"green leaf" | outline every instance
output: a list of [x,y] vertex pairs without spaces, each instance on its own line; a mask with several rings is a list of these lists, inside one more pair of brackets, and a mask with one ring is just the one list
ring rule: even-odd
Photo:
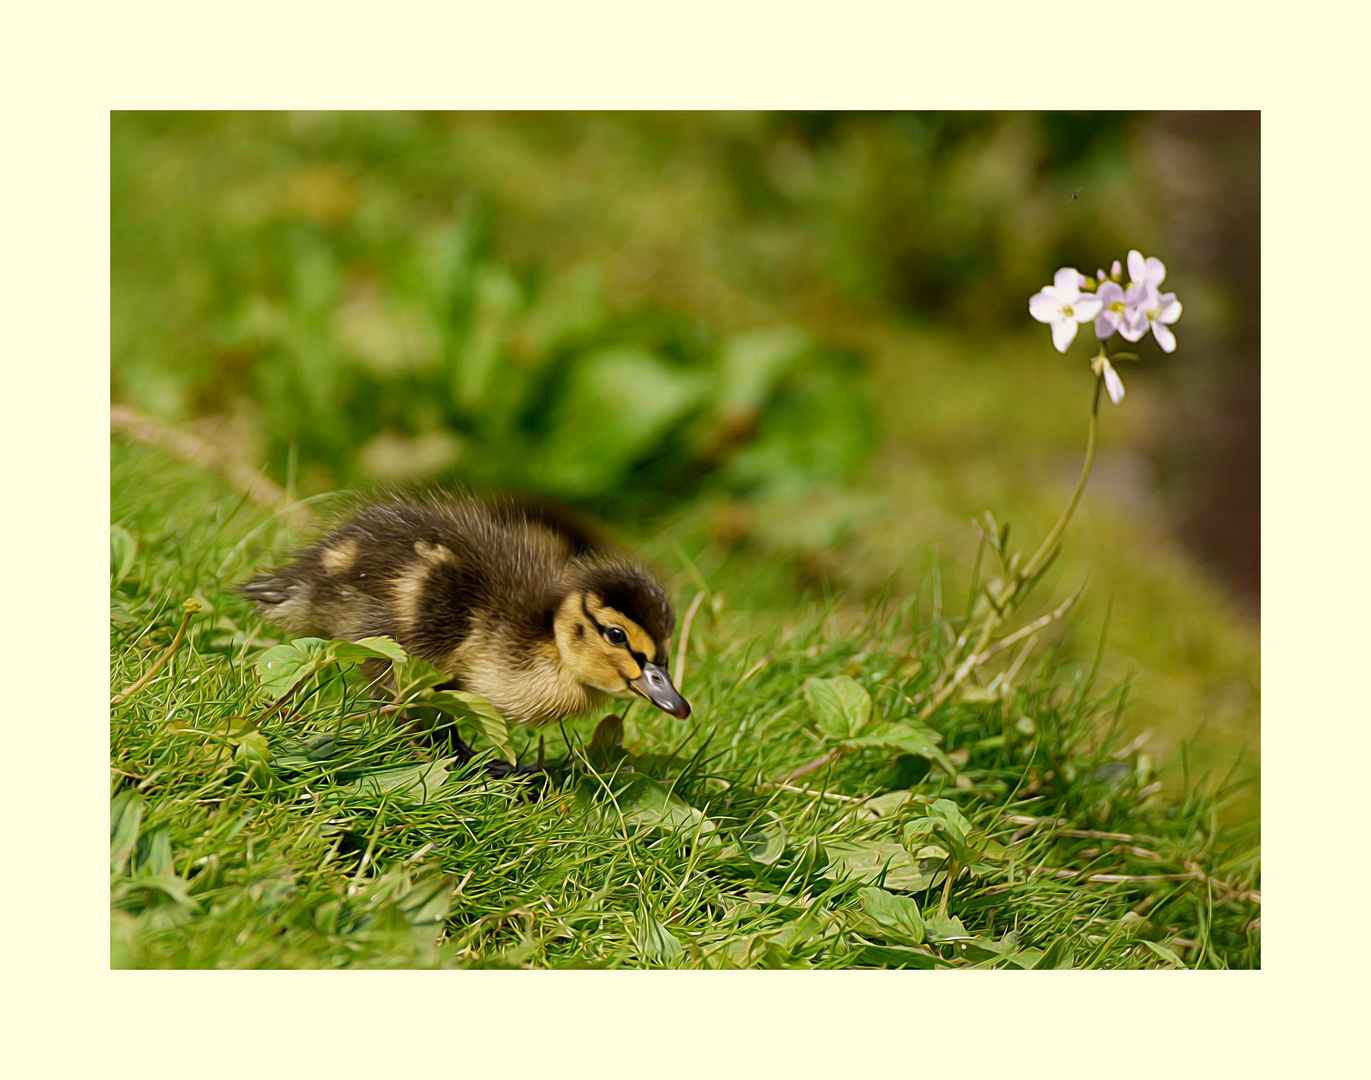
[[1069,969],[1073,967],[1074,959],[1074,953],[1066,937],[1060,937],[1046,950],[1036,964],[1034,969]]
[[140,826],[144,810],[144,800],[139,793],[132,791],[122,791],[111,801],[110,842],[111,871],[116,874],[123,873],[138,842]]
[[634,921],[633,943],[639,954],[646,960],[669,967],[676,967],[684,957],[684,951],[680,942],[665,925],[656,919],[644,909],[640,910]]
[[918,756],[935,762],[951,775],[956,776],[955,766],[935,744],[942,737],[930,729],[906,723],[899,722],[881,725],[864,736],[843,739],[840,745],[850,749],[880,748]]
[[[632,773],[620,777],[618,782],[622,785],[615,794],[615,802],[625,825],[646,829],[659,828],[692,836],[698,832],[702,839],[716,840],[717,825],[699,810],[691,806],[653,779],[642,774]],[[612,804],[604,809],[612,820],[617,817]]]
[[712,380],[706,375],[680,370],[641,348],[622,346],[607,349],[575,360],[564,394],[554,408],[549,436],[535,462],[539,484],[546,490],[564,496],[582,496],[612,491],[637,461],[646,457],[662,436],[705,398]]
[[809,338],[795,327],[783,326],[778,329],[756,330],[736,335],[725,342],[721,351],[719,384],[717,401],[721,408],[761,410],[778,382],[810,346]]
[[198,913],[201,909],[199,904],[189,893],[189,882],[172,874],[142,876],[122,882],[112,892],[111,901],[115,906],[140,908],[149,902],[149,898],[138,894],[153,894],[154,898],[165,897],[191,912]]
[[846,878],[880,885],[886,889],[907,892],[921,892],[939,885],[945,877],[942,858],[915,860],[902,844],[892,841],[835,841],[825,844],[830,859],[822,876],[837,880]]
[[138,876],[156,876],[174,874],[174,863],[170,839],[170,829],[164,826],[157,829],[152,833],[141,838],[138,846],[137,871]]
[[913,797],[913,791],[902,790],[889,792],[863,801],[855,814],[859,819],[867,821],[892,820],[898,816],[902,808],[908,804]]
[[772,865],[781,858],[785,850],[787,835],[782,819],[774,811],[766,810],[739,839],[739,847],[752,861],[764,865]]
[[971,866],[980,862],[982,858],[980,850],[974,845],[975,829],[953,801],[945,799],[937,799],[928,807],[926,816],[909,821],[905,826],[904,833],[905,844],[911,846],[930,837],[936,837],[962,865]]
[[960,919],[954,916],[941,916],[936,914],[927,917],[925,921],[926,940],[930,942],[945,942],[965,940],[969,940],[974,936],[967,932]]
[[435,875],[418,881],[398,900],[398,907],[411,926],[417,930],[438,930],[446,919],[450,909],[454,885],[452,877],[443,875]]
[[254,667],[263,686],[273,697],[282,697],[293,690],[317,671],[322,664],[329,642],[319,638],[305,637],[268,649],[257,658]]
[[239,735],[230,735],[230,741],[235,744],[233,759],[234,764],[250,776],[254,782],[261,786],[268,786],[274,777],[270,765],[270,752],[267,738],[255,729]]
[[1166,946],[1159,943],[1144,939],[1143,944],[1149,948],[1152,952],[1162,959],[1167,961],[1178,967],[1185,967],[1184,963],[1178,955],[1172,950]]
[[938,954],[926,948],[874,944],[856,936],[856,943],[859,947],[857,959],[858,963],[894,968],[930,969],[947,966]]
[[884,935],[894,935],[895,940],[917,945],[923,943],[925,936],[925,925],[917,903],[911,898],[896,895],[882,888],[870,887],[859,890],[865,915],[882,930]]
[[403,663],[409,656],[402,647],[392,639],[385,637],[368,637],[355,642],[341,639],[335,639],[329,642],[329,653],[335,659],[342,662],[360,662],[367,659],[385,659]]
[[135,563],[138,550],[137,541],[127,529],[115,524],[110,525],[111,555],[111,587],[117,586],[125,579]]
[[425,661],[416,657],[409,657],[394,666],[398,700],[407,702],[449,680],[449,676],[441,672]]
[[857,734],[871,719],[873,707],[872,699],[865,688],[849,676],[841,675],[830,678],[809,677],[804,683],[804,693],[820,729],[833,738],[848,739]]
[[347,786],[352,791],[370,794],[392,793],[412,796],[422,804],[447,780],[449,773],[447,766],[454,761],[455,757],[447,757],[431,763],[418,762],[372,770]]
[[510,764],[517,764],[517,756],[510,743],[510,735],[507,723],[491,703],[479,695],[455,690],[429,691],[418,699],[424,705],[439,709],[459,720],[471,722],[486,739],[490,741]]

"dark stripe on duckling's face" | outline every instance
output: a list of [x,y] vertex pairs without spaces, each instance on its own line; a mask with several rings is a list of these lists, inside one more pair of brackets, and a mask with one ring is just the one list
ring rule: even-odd
[[[582,594],[576,597],[582,619],[575,619],[574,641],[569,640],[563,651],[571,667],[585,683],[612,693],[632,692],[644,697],[658,707],[679,717],[687,717],[691,707],[673,686],[665,664],[656,662],[659,654],[665,659],[666,648],[653,639],[642,627],[619,611],[605,604],[593,595]],[[584,631],[587,624],[598,632],[598,640]],[[615,686],[616,678],[623,681]]]

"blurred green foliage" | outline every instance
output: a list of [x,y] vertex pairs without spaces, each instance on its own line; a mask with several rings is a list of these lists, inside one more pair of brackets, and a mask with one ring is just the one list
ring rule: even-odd
[[284,473],[288,455],[296,454],[320,488],[338,480],[458,477],[472,487],[534,490],[590,505],[638,501],[649,510],[691,494],[708,475],[736,493],[765,492],[849,480],[873,447],[873,411],[852,356],[818,345],[796,327],[781,325],[722,335],[680,311],[650,302],[612,305],[593,259],[559,269],[502,258],[490,240],[499,220],[449,167],[444,126],[423,122],[403,139],[387,121],[352,116],[324,141],[300,135],[289,117],[120,114],[114,120],[113,187],[114,395],[173,421],[234,411],[249,417],[273,472]]
[[[268,470],[308,491],[359,480],[458,479],[477,488],[517,488],[626,512],[658,510],[709,485],[732,495],[769,495],[849,482],[875,446],[877,424],[858,354],[817,340],[781,317],[716,319],[691,297],[607,287],[606,263],[637,244],[652,216],[641,204],[666,191],[665,215],[698,214],[675,225],[677,242],[713,244],[745,291],[767,303],[793,273],[859,301],[921,309],[979,324],[1022,317],[1022,302],[1060,250],[1075,250],[1083,233],[1103,233],[1110,251],[1124,244],[1097,215],[1066,212],[1064,170],[1107,189],[1114,212],[1131,190],[1118,144],[1128,121],[1107,114],[607,115],[179,114],[115,113],[112,122],[113,396],[171,421],[230,415]],[[558,158],[580,169],[590,153],[635,165],[604,174],[599,200],[559,189]],[[679,173],[696,200],[674,198]]]

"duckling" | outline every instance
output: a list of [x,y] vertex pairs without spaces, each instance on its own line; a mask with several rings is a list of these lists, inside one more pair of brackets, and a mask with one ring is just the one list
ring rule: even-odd
[[663,588],[642,568],[616,553],[588,526],[562,511],[510,499],[486,501],[464,494],[440,494],[417,499],[394,498],[366,506],[313,545],[297,552],[289,566],[254,577],[240,587],[267,620],[293,634],[354,639],[386,635],[451,678],[445,687],[473,692],[489,700],[509,723],[541,725],[591,710],[610,696],[637,694],[675,717],[686,718],[692,709],[670,680],[667,654],[676,617]]

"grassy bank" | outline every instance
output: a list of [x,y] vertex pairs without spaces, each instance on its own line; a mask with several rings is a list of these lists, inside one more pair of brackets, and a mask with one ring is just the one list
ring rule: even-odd
[[703,588],[708,597],[693,628],[683,685],[696,710],[687,722],[634,707],[619,726],[591,716],[544,733],[514,733],[520,760],[551,759],[549,788],[534,802],[525,781],[488,780],[427,745],[366,696],[346,664],[323,670],[288,701],[273,700],[252,665],[272,639],[228,587],[301,538],[211,475],[117,438],[112,447],[112,520],[117,528],[111,597],[112,693],[143,677],[176,638],[187,598],[204,602],[166,668],[111,711],[112,962],[117,966],[334,967],[342,966],[1021,967],[1258,967],[1260,960],[1259,852],[1255,825],[1225,825],[1219,811],[1243,789],[1160,762],[1122,733],[1129,686],[1100,672],[1092,642],[1065,644],[1057,626],[1000,697],[963,693],[915,721],[961,627],[962,597],[930,572],[910,585],[897,576],[863,602],[779,600],[765,560],[745,548],[698,563],[658,554],[680,610]]

